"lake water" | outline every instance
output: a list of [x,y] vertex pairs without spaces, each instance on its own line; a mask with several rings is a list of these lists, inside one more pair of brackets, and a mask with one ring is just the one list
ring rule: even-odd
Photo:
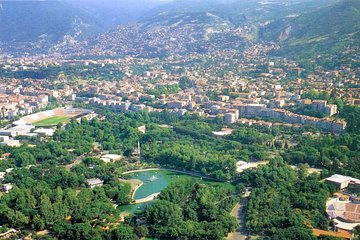
[[132,174],[132,178],[138,179],[142,181],[143,185],[135,192],[134,198],[135,200],[139,199],[144,198],[152,194],[160,192],[166,188],[170,184],[171,180],[171,175],[175,174],[172,172],[161,170],[156,170],[154,171],[150,171],[134,173]]
[[152,170],[150,171],[140,172],[132,174],[132,178],[142,180],[143,184],[135,193],[134,198],[135,200],[144,198],[152,194],[160,192],[166,188],[169,184],[175,180],[183,179],[185,177],[190,177],[187,175],[181,174],[165,170]]
[[[203,180],[198,177],[196,177],[189,175],[175,172],[167,170],[150,170],[142,172],[131,173],[127,175],[132,179],[138,179],[142,181],[143,185],[135,191],[134,199],[136,200],[148,197],[150,195],[160,192],[166,188],[170,183],[186,179],[202,181],[203,182],[208,182]],[[142,210],[148,205],[153,202],[147,202],[145,203],[122,206],[118,207],[121,211],[134,213],[134,212]]]

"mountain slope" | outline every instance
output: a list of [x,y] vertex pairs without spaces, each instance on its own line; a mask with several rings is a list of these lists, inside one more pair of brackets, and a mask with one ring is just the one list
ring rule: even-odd
[[204,3],[203,1],[187,1],[189,0],[170,3],[155,9],[148,13],[135,24],[131,25],[120,26],[115,29],[85,41],[83,44],[72,49],[62,49],[58,48],[57,51],[63,51],[70,52],[78,49],[86,54],[91,54],[95,52],[108,53],[119,55],[128,55],[128,54],[145,57],[151,56],[156,57],[166,56],[170,54],[178,54],[198,52],[205,52],[218,49],[231,48],[241,49],[244,45],[243,39],[237,34],[231,31],[236,26],[228,19],[222,17],[218,12],[214,11],[219,3],[215,0]]
[[315,8],[336,0],[298,0],[288,1],[274,0],[270,1],[250,0],[210,0],[206,1],[198,0],[178,0],[156,7],[143,16],[136,25],[128,26],[121,26],[113,30],[95,37],[72,49],[63,49],[59,48],[55,50],[71,52],[79,48],[82,54],[92,54],[99,52],[106,54],[148,56],[165,56],[170,54],[214,51],[228,49],[240,51],[248,44],[258,41],[258,29],[269,23],[292,16],[308,12]]
[[131,22],[135,22],[147,12],[156,7],[163,4],[163,1],[153,0],[101,0],[103,1],[95,0],[63,0],[70,3],[76,8],[82,9],[90,14],[94,17],[100,22],[102,22],[106,30],[116,27],[117,25],[124,24]]
[[281,19],[270,24],[263,28],[260,32],[260,39],[267,40],[278,41],[283,46],[278,54],[283,54],[298,56],[314,56],[320,54],[330,54],[339,53],[350,47],[359,46],[360,40],[360,1],[356,0],[346,0],[337,3],[334,5],[319,9],[313,12],[307,13],[294,18]]
[[97,55],[132,55],[146,57],[150,56],[159,57],[173,54],[198,53],[228,49],[238,51],[251,44],[263,41],[278,42],[282,47],[275,53],[290,56],[312,56],[325,53],[333,54],[342,51],[350,46],[359,45],[360,17],[359,6],[360,0],[314,0],[176,0],[161,5],[154,0],[147,0],[150,6],[139,6],[139,10],[134,16],[153,6],[157,6],[150,10],[134,24],[121,25],[109,30],[116,23],[134,18],[120,14],[146,0],[140,0],[122,5],[127,0],[120,0],[119,5],[111,5],[115,0],[101,3],[94,0],[79,2],[72,0],[65,0],[69,2],[38,1],[22,2],[2,2],[0,6],[0,47],[11,52],[22,52],[32,50],[37,53],[41,52],[63,53]]
[[19,47],[24,44],[39,45],[38,47],[41,48],[64,40],[65,36],[75,39],[81,39],[92,34],[99,32],[101,29],[101,24],[85,12],[73,7],[69,4],[55,1],[8,1],[0,3],[0,41],[3,45]]

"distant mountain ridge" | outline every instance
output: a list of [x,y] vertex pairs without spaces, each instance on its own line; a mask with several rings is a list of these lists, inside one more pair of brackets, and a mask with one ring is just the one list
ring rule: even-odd
[[64,0],[69,2],[73,6],[77,8],[87,12],[100,21],[107,30],[116,27],[117,25],[124,24],[131,22],[135,22],[147,12],[156,7],[163,4],[164,2],[156,0],[100,0]]
[[[246,45],[265,41],[277,43],[282,47],[273,54],[294,57],[311,57],[321,54],[333,54],[353,46],[359,45],[360,19],[359,0],[228,0],[179,0],[160,4],[154,0],[149,0],[149,6],[140,6],[140,10],[133,17],[142,15],[134,24],[123,24],[113,28],[116,24],[129,21],[129,16],[120,16],[117,12],[125,11],[134,6],[120,5],[96,5],[93,0],[87,5],[83,2],[66,0],[70,2],[35,2],[42,7],[34,7],[34,2],[29,3],[28,7],[20,6],[14,2],[8,3],[2,2],[3,6],[0,10],[0,47],[15,52],[31,49],[35,52],[42,52],[77,54],[116,54],[120,56],[131,55],[147,57],[156,56],[165,56],[170,54],[215,51],[221,49],[242,50]],[[113,6],[113,11],[107,14],[107,10]],[[139,3],[146,0],[135,0]],[[20,45],[23,49],[16,49]]]
[[0,10],[0,42],[10,45],[19,46],[23,44],[28,44],[35,48],[40,49],[66,39],[80,40],[86,37],[96,33],[102,28],[101,24],[85,12],[75,8],[68,4],[63,2],[51,1],[30,2],[26,1],[14,1],[12,2],[2,2]]
[[135,20],[151,8],[159,4],[154,0],[146,0],[146,4],[142,4],[145,0],[132,0],[132,4],[126,4],[127,0],[108,0],[101,2],[94,0],[68,0],[18,1],[0,1],[0,46],[8,51],[13,53],[20,52],[46,53],[51,48],[62,46],[71,46],[89,37],[93,36],[110,29],[117,25],[128,21]]
[[252,30],[245,33],[239,34],[240,39],[248,41],[268,41],[277,43],[282,47],[273,54],[294,57],[312,57],[325,54],[330,55],[340,53],[347,49],[360,46],[360,0],[296,0],[290,1],[276,0],[260,1],[256,0],[250,1],[245,0],[229,1],[226,3],[214,0],[201,4],[201,1],[182,0],[161,6],[154,10],[152,15],[144,17],[140,22],[144,23],[148,26],[167,26],[178,20],[181,16],[186,18],[180,23],[184,24],[187,21],[194,21],[189,16],[209,14],[216,16],[219,21],[210,20],[207,25],[208,27],[212,25],[217,26],[225,25],[229,28],[247,28]]
[[345,0],[323,8],[292,18],[284,18],[273,22],[260,30],[259,37],[262,40],[275,41],[280,43],[282,47],[278,53],[284,55],[309,56],[313,56],[321,54],[332,54],[341,52],[350,47],[360,46],[360,1],[356,0]]
[[62,38],[64,33],[67,34],[71,34],[77,30],[76,27],[82,28],[79,30],[89,31],[89,33],[101,27],[91,16],[86,13],[72,7],[68,4],[55,1],[41,2],[27,2],[15,1],[13,2],[2,2],[0,12],[0,40],[9,42],[16,41],[22,42],[38,40],[44,34],[48,35],[48,38],[52,40],[58,40]]
[[217,6],[226,6],[215,0],[204,3],[204,2],[196,0],[192,1],[185,0],[169,3],[154,9],[143,16],[136,24],[125,26],[121,26],[107,32],[94,37],[70,50],[65,48],[56,50],[68,52],[75,51],[75,48],[80,50],[82,54],[90,54],[94,52],[109,53],[119,55],[132,55],[144,57],[161,57],[173,54],[200,53],[223,48],[235,48],[240,49],[245,46],[245,42],[239,35],[235,34],[230,31],[235,26],[230,20],[214,11]]

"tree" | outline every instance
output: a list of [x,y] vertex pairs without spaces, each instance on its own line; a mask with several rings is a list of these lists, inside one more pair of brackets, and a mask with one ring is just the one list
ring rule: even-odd
[[33,228],[37,229],[38,230],[44,230],[46,226],[45,222],[41,216],[39,215],[35,215],[32,221],[33,223]]
[[149,233],[149,231],[146,225],[142,225],[135,227],[134,232],[135,230],[136,235],[140,238],[146,237]]
[[236,190],[240,195],[245,193],[246,189],[247,188],[243,185],[245,184],[239,183],[236,185]]
[[183,90],[184,90],[191,87],[192,86],[191,81],[187,76],[184,76],[180,78],[179,83],[179,87]]
[[156,201],[153,205],[146,207],[144,214],[146,218],[149,229],[150,235],[158,238],[171,239],[181,238],[194,239],[222,239],[226,236],[228,232],[233,231],[237,226],[236,220],[227,213],[233,208],[235,201],[233,198],[233,192],[221,187],[214,187],[190,181],[180,181],[182,182],[173,183],[160,194],[160,200]]
[[182,220],[182,214],[180,210],[180,206],[176,204],[172,203],[168,201],[160,200],[162,201],[157,201],[152,205],[148,206],[145,211],[145,215],[147,220],[150,224],[156,224],[168,226],[175,226],[181,222]]
[[111,239],[124,240],[137,240],[138,238],[134,232],[133,228],[129,225],[125,224],[122,224],[117,227],[119,228],[114,229],[111,233]]
[[324,214],[327,198],[330,194],[328,189],[325,183],[321,183],[319,177],[315,174],[308,175],[301,172],[297,172],[284,163],[282,159],[278,158],[271,161],[268,166],[263,166],[257,169],[245,171],[243,174],[248,176],[242,180],[253,187],[249,200],[246,212],[246,227],[253,232],[265,235],[269,235],[272,239],[311,239],[312,234],[308,226],[311,225],[318,228],[325,228],[329,225]]
[[356,240],[360,240],[360,225],[357,225],[355,228],[355,232],[354,232],[356,239]]
[[7,214],[7,219],[8,219],[10,224],[14,227],[21,228],[25,227],[29,222],[29,217],[22,213],[23,212],[17,211],[9,210]]
[[52,205],[50,199],[47,195],[42,195],[40,198],[40,211],[41,216],[45,221],[47,225],[53,225],[53,210]]
[[303,228],[289,227],[291,228],[282,229],[278,229],[274,235],[273,234],[272,239],[277,240],[285,240],[292,239],[303,240],[307,240],[316,239],[313,235],[311,230],[309,229]]
[[73,238],[77,239],[92,240],[99,240],[103,239],[101,235],[101,230],[97,228],[92,227],[90,224],[86,223],[77,223],[73,225],[73,230],[72,228],[73,234]]

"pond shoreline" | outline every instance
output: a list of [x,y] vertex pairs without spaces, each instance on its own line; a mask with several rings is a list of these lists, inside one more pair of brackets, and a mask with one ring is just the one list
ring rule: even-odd
[[199,177],[204,179],[216,181],[221,182],[219,180],[209,176],[204,175],[200,173],[189,171],[178,170],[169,168],[150,168],[146,169],[143,169],[127,171],[122,173],[124,175],[132,173],[142,172],[158,170],[163,170],[170,171],[178,173],[180,173],[196,177]]
[[146,197],[141,199],[135,200],[135,204],[144,203],[149,202],[155,200],[155,198],[159,196],[161,192],[156,192],[158,193],[154,193]]
[[[131,203],[124,207],[122,211],[127,212],[135,212],[144,207],[144,203],[147,207],[147,205],[152,203],[159,196],[161,192],[166,186],[164,186],[164,181],[171,181],[178,181],[182,179],[198,179],[203,182],[212,182],[215,184],[227,183],[225,181],[221,181],[217,179],[207,176],[197,172],[183,171],[169,168],[153,167],[149,168],[133,170],[127,171],[122,173],[122,178],[119,178],[120,181],[130,183],[132,187],[131,199],[132,199]],[[160,182],[155,183],[148,179],[156,177]],[[126,174],[131,174],[127,176]]]
[[[126,175],[128,174],[144,172],[153,171],[168,171],[176,173],[178,173],[186,175],[214,181],[219,181],[216,179],[208,176],[204,176],[203,174],[198,173],[189,171],[185,171],[167,168],[148,168],[146,169],[142,169],[127,171],[122,173],[122,175]],[[144,185],[143,181],[139,179],[132,179],[128,180],[122,179],[118,179],[123,182],[127,182],[131,184],[132,190],[131,198],[135,202],[131,204],[133,204],[144,203],[152,201],[159,195],[160,195],[160,192],[154,193],[140,199],[136,199],[134,198],[136,193],[138,189]]]
[[118,180],[121,182],[128,183],[131,185],[131,189],[132,193],[131,194],[131,198],[135,200],[134,197],[135,194],[138,188],[139,188],[144,184],[141,180],[137,179],[132,179],[126,180],[128,179],[123,179],[119,178]]
[[142,181],[139,185],[134,188],[131,198],[136,201],[134,198],[135,194],[138,189],[144,185],[144,184]]

